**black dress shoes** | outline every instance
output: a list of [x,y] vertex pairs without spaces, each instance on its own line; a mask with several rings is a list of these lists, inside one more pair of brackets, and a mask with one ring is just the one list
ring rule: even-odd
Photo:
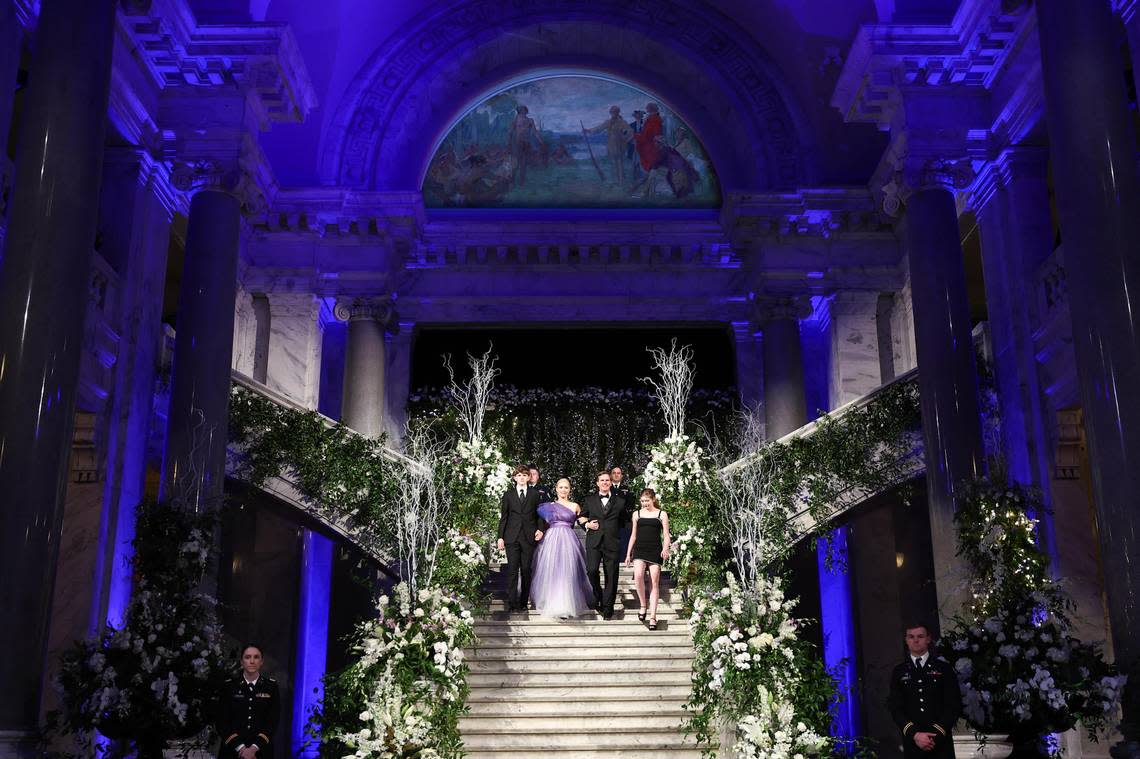
[[612,619],[614,614],[612,610],[609,610],[602,612],[602,616],[603,620],[608,621]]

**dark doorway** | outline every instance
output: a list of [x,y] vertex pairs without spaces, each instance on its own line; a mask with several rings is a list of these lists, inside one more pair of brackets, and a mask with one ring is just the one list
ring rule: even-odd
[[501,327],[481,325],[477,328],[421,327],[416,335],[411,384],[413,388],[440,387],[448,382],[441,356],[450,354],[459,377],[467,377],[466,354],[481,356],[492,344],[501,373],[495,384],[540,388],[590,387],[623,388],[645,387],[639,378],[649,375],[652,361],[646,347],[666,348],[675,337],[679,346],[692,345],[696,370],[695,388],[722,389],[735,386],[735,359],[729,326],[721,324],[674,326],[587,325],[576,324],[572,326]]

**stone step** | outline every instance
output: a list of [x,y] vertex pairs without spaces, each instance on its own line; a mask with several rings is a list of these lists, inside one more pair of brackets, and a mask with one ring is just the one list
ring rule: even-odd
[[[556,621],[539,616],[536,612],[531,612],[526,615],[520,614],[509,615],[505,614],[500,619],[483,619],[475,620],[475,635],[532,634],[538,635],[553,632],[562,635],[608,635],[614,632],[645,629],[645,622],[638,620],[636,614],[622,614],[620,618],[615,613],[613,619],[606,620],[584,617],[577,619]],[[671,629],[688,632],[690,623],[685,620],[669,620]],[[658,630],[662,629],[663,618],[658,617]]]
[[487,733],[463,734],[464,745],[470,751],[493,749],[497,751],[514,748],[528,748],[537,753],[545,753],[549,747],[556,746],[562,749],[590,749],[604,746],[606,750],[658,748],[674,748],[696,747],[696,741],[675,728],[642,728],[632,733],[623,733],[606,730],[571,732],[563,731],[531,734],[523,733]]
[[547,714],[519,716],[503,713],[476,717],[466,716],[459,721],[459,729],[464,736],[486,733],[524,732],[534,734],[554,732],[610,732],[635,733],[642,729],[654,728],[680,730],[686,712],[676,710],[665,714],[655,711],[648,713],[637,713],[631,712],[618,716],[599,717],[592,714],[567,716],[565,712],[551,712]]
[[669,630],[664,630],[658,619],[658,629],[650,632],[645,625],[614,625],[592,629],[582,630],[571,627],[560,629],[556,626],[552,629],[536,625],[529,628],[505,628],[501,629],[487,628],[476,631],[481,643],[504,641],[525,645],[532,641],[565,640],[575,641],[590,638],[603,638],[612,642],[618,638],[633,636],[641,637],[652,633],[655,639],[662,640],[681,638],[686,641],[690,640],[688,627],[681,624],[671,625]]
[[[501,687],[471,687],[469,703],[492,701],[498,703],[534,703],[554,701],[577,705],[587,703],[592,711],[594,701],[619,700],[646,700],[651,694],[654,699],[670,698],[686,700],[691,690],[689,684],[679,685],[648,686],[642,690],[635,682],[625,685],[600,686],[521,686],[513,689],[507,695]],[[509,694],[510,698],[503,698]]]
[[[514,627],[535,626],[553,626],[570,629],[598,629],[625,626],[645,626],[637,618],[636,609],[631,613],[615,609],[615,616],[610,620],[605,620],[596,614],[564,620],[556,620],[542,616],[533,610],[525,613],[513,613],[499,612],[474,619],[476,628],[509,625]],[[668,619],[672,624],[688,626],[688,617],[680,618],[673,613],[667,614],[665,609],[659,607],[658,620],[662,623]]]
[[[632,713],[669,713],[681,710],[688,699],[688,695],[655,696],[651,694],[631,695],[626,688],[625,696],[618,698],[610,698],[603,700],[591,700],[587,705],[591,714],[601,717],[626,715]],[[567,703],[585,703],[560,699],[530,701],[524,700],[505,701],[501,699],[469,700],[469,716],[481,716],[507,713],[518,716],[545,715],[554,717],[567,715]]]
[[[640,746],[636,749],[624,748],[611,749],[607,748],[587,749],[546,747],[541,752],[542,756],[560,759],[702,759],[702,754],[698,749],[689,747],[681,748],[660,744]],[[467,750],[466,759],[531,759],[537,754],[532,746],[518,748],[497,748],[489,750]]]
[[518,687],[596,686],[639,687],[653,685],[676,685],[685,686],[691,684],[691,671],[668,671],[654,672],[584,671],[582,672],[526,673],[474,672],[469,674],[468,682],[471,687],[496,687],[506,689]]
[[575,635],[517,638],[512,638],[505,636],[481,638],[474,648],[481,651],[485,651],[504,648],[551,649],[562,651],[572,650],[581,653],[588,649],[595,656],[600,648],[602,654],[614,647],[642,648],[640,656],[654,656],[662,648],[692,648],[688,633],[671,633],[660,628],[656,631],[645,630],[628,634],[607,636]]
[[566,673],[609,673],[676,672],[690,674],[692,670],[692,657],[679,658],[672,656],[666,659],[651,658],[639,659],[600,659],[596,660],[570,659],[554,660],[546,658],[526,659],[513,659],[491,658],[480,655],[468,660],[472,673],[525,674]]
[[[640,607],[639,601],[633,597],[620,597],[615,600],[615,611],[619,612],[623,610],[636,614]],[[658,617],[669,615],[677,616],[678,608],[669,603],[666,599],[662,599],[658,607]],[[489,610],[493,612],[506,612],[506,600],[495,598],[489,603]],[[587,612],[577,618],[589,618],[592,612]],[[531,609],[528,613],[538,615],[537,610]]]
[[[647,652],[647,646],[643,644],[636,646],[616,646],[606,643],[585,652],[582,647],[565,644],[560,647],[537,647],[533,646],[517,647],[508,646],[492,647],[482,647],[474,651],[469,649],[465,652],[469,660],[474,661],[531,661],[572,660],[596,662],[612,662],[628,660],[659,660],[661,652],[653,651]],[[691,646],[669,648],[667,658],[691,661],[694,655]]]

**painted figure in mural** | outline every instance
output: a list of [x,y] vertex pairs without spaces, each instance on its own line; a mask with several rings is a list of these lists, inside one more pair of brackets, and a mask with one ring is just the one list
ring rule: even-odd
[[[612,483],[609,471],[602,471],[596,478],[598,492],[587,496],[583,501],[581,514],[578,519],[587,531],[585,548],[587,573],[594,592],[595,607],[607,621],[613,617],[617,591],[621,527],[626,505],[622,497],[612,492]],[[599,564],[603,569],[605,577],[604,590],[599,573]]]
[[508,132],[508,146],[515,164],[512,179],[518,187],[524,186],[526,182],[527,165],[536,161],[546,149],[534,120],[528,116],[528,107],[520,104],[516,109],[516,117],[512,120]]
[[950,731],[959,718],[961,707],[961,696],[956,672],[946,659],[932,654],[929,627],[921,622],[906,626],[904,633],[908,656],[904,662],[896,666],[891,676],[888,703],[892,718],[901,732],[904,757],[954,757],[954,751]]
[[279,688],[275,679],[259,673],[264,662],[261,646],[247,643],[241,650],[241,673],[227,682],[220,694],[216,729],[222,741],[218,755],[219,759],[272,759],[275,751],[276,738],[275,734],[280,714]]
[[507,555],[507,607],[509,612],[526,611],[530,594],[532,560],[536,543],[543,537],[538,511],[540,497],[537,489],[529,488],[529,472],[526,466],[520,465],[515,470],[513,477],[515,484],[506,491],[500,501],[500,515],[497,546]]
[[631,168],[631,180],[635,186],[641,177],[642,171],[640,164],[640,159],[636,149],[636,135],[640,133],[644,127],[645,115],[645,111],[639,109],[633,111],[634,120],[629,124],[633,137],[627,146],[627,160]]
[[[660,594],[660,576],[662,563],[669,555],[671,541],[668,516],[661,508],[655,492],[647,487],[641,492],[639,500],[640,507],[632,516],[632,539],[625,558],[626,565],[633,567],[636,590],[640,607],[638,617],[643,622],[649,617],[649,630],[657,630],[657,611]],[[650,576],[650,589],[647,595],[645,585],[645,576],[647,569]]]
[[619,186],[624,186],[625,178],[624,166],[626,146],[634,139],[632,130],[622,117],[619,106],[615,105],[609,109],[610,117],[604,122],[585,131],[591,134],[603,132],[607,134],[607,156],[610,162],[614,180]]
[[539,505],[538,515],[547,522],[548,527],[535,552],[531,590],[531,598],[537,611],[544,616],[561,619],[572,618],[590,611],[592,591],[587,575],[584,549],[574,530],[574,525],[581,513],[581,507],[570,499],[571,486],[568,479],[560,478],[556,485],[557,500]]
[[666,181],[676,198],[682,198],[693,192],[699,179],[699,175],[690,163],[673,147],[668,145],[664,137],[661,136],[657,138],[660,156],[656,169],[664,173]]
[[647,172],[651,172],[657,165],[660,159],[661,150],[656,138],[663,134],[664,128],[663,121],[656,103],[651,102],[646,105],[647,116],[641,130],[635,137],[635,143],[642,169]]

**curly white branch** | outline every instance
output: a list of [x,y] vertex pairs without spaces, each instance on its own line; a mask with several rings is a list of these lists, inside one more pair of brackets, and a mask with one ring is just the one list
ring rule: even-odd
[[496,359],[492,354],[493,344],[482,357],[476,358],[468,354],[468,364],[473,372],[471,378],[463,383],[457,382],[451,362],[450,354],[444,356],[444,364],[449,376],[449,383],[447,387],[462,423],[467,430],[468,442],[473,443],[482,439],[483,422],[494,380],[501,372],[495,365]]
[[424,427],[415,429],[408,427],[404,441],[407,459],[398,463],[398,475],[401,479],[396,498],[396,529],[398,561],[402,577],[409,585],[414,595],[421,588],[429,587],[433,576],[441,529],[445,517],[450,508],[450,490],[437,476],[446,453],[445,447]]
[[674,338],[668,351],[658,348],[646,348],[652,357],[654,369],[659,373],[659,379],[651,376],[642,379],[653,389],[652,395],[660,403],[670,437],[683,435],[686,407],[695,377],[695,368],[692,363],[693,353],[691,346],[684,346],[679,349]]

